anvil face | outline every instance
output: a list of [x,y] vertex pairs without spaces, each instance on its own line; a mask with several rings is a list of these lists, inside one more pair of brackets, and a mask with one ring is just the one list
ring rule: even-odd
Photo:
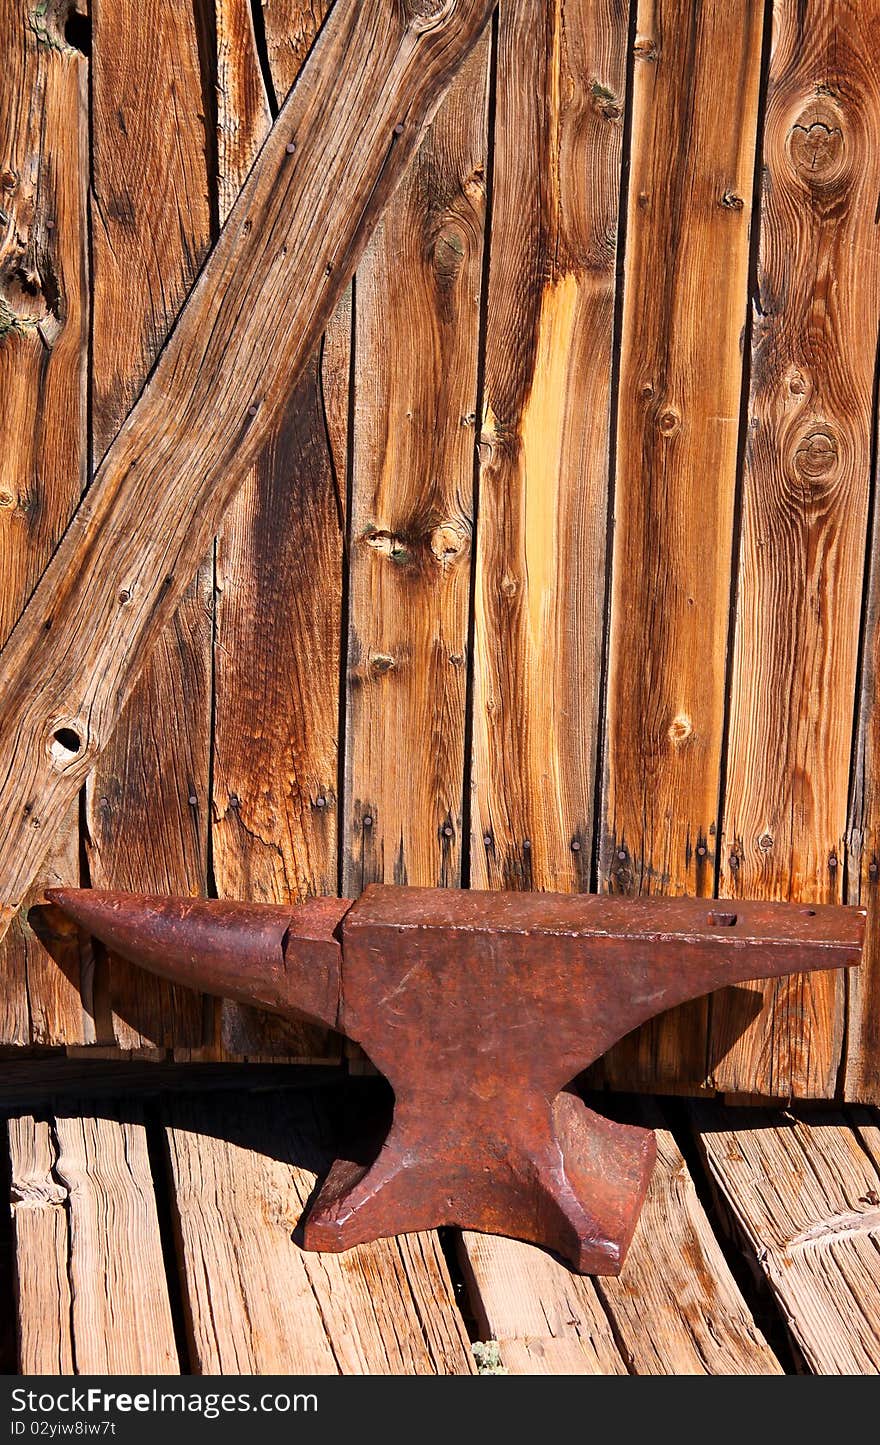
[[859,963],[864,932],[864,909],[744,902],[721,904],[692,899],[647,899],[399,888],[371,885],[358,901],[314,899],[296,909],[54,889],[49,897],[115,952],[183,984],[330,1025],[360,1044],[391,1084],[396,1096],[392,1128],[369,1169],[340,1162],[332,1168],[304,1226],[306,1248],[339,1250],[383,1236],[446,1225],[510,1235],[552,1248],[585,1273],[618,1274],[644,1199],[656,1152],[651,1131],[612,1123],[589,1110],[563,1087],[619,1039],[657,1013],[728,983]]

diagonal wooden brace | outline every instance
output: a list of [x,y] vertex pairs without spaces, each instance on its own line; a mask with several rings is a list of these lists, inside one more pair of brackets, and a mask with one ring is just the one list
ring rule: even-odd
[[805,905],[463,891],[370,886],[358,901],[316,898],[297,908],[157,898],[82,890],[52,890],[51,900],[116,952],[177,982],[335,1027],[360,1044],[393,1086],[395,1101],[392,1129],[370,1167],[335,1164],[305,1222],[306,1247],[337,1251],[379,1237],[447,1224],[517,1237],[553,1248],[584,1273],[618,1274],[645,1196],[656,1152],[652,1132],[611,1122],[592,1112],[564,1087],[617,1040],[659,1012],[718,987],[757,978],[858,964],[863,944],[865,909]]
[[108,453],[0,658],[0,938],[113,728],[151,649],[177,606],[218,526],[321,336],[367,240],[455,74],[487,22],[495,0],[337,0],[270,134],[136,406]]

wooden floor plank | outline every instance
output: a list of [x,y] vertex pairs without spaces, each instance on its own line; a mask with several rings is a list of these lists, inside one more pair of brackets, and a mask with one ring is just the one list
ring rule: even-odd
[[783,1310],[788,1326],[810,1371],[835,1375],[880,1373],[880,1142],[875,1115],[856,1132],[839,1113],[808,1112],[797,1118],[788,1113],[747,1110],[721,1110],[714,1105],[693,1105],[695,1127],[712,1179],[728,1205],[736,1227]]
[[[596,1280],[632,1373],[647,1375],[756,1375],[784,1373],[757,1324],[732,1275],[696,1191],[695,1185],[673,1136],[666,1129],[657,1128],[658,1159],[648,1196],[621,1278]],[[652,1112],[644,1120],[653,1127],[660,1121]]]
[[592,1279],[575,1274],[545,1251],[519,1241],[465,1231],[460,1239],[460,1259],[469,1293],[469,1300],[482,1339],[498,1341],[501,1364],[510,1375],[544,1374],[626,1375],[627,1371]]
[[325,1374],[468,1374],[473,1368],[468,1342],[436,1235],[419,1235],[362,1246],[339,1256],[303,1253],[293,1236],[317,1178],[328,1166],[333,1152],[324,1105],[312,1096],[267,1094],[237,1100],[174,1100],[166,1115],[175,1214],[194,1367],[202,1373],[242,1374],[288,1373]]
[[15,1239],[20,1370],[26,1374],[175,1374],[179,1371],[145,1131],[134,1109],[125,1120],[108,1117],[102,1109],[102,1117],[70,1115],[47,1121],[26,1115],[9,1120],[9,1139],[12,1169],[11,1197]]
[[781,1374],[781,1367],[756,1324],[732,1276],[673,1136],[658,1128],[658,1161],[644,1209],[620,1279],[578,1277],[548,1253],[518,1242],[470,1233],[462,1235],[462,1260],[471,1288],[471,1304],[484,1335],[498,1340],[501,1360],[508,1373],[689,1375]]

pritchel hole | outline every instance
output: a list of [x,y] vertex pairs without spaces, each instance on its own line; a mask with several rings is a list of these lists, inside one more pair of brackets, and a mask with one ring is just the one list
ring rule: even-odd
[[807,917],[816,917],[816,910],[812,909],[806,909],[805,912]]
[[735,926],[737,922],[737,914],[725,912],[710,912],[708,915],[708,922],[710,926],[715,927],[723,926],[730,927]]

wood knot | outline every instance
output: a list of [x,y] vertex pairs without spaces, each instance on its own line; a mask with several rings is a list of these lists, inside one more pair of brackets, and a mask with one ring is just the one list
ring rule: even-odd
[[374,675],[381,676],[395,669],[397,665],[395,658],[391,655],[379,653],[372,653],[370,659],[370,668]]
[[502,578],[500,584],[500,591],[504,597],[511,598],[515,595],[518,589],[518,583],[515,577],[509,573],[505,573]]
[[604,119],[611,120],[618,120],[622,113],[622,107],[618,98],[613,90],[595,78],[591,83],[590,88],[591,101],[593,110]]
[[846,170],[847,150],[843,131],[837,121],[837,117],[828,107],[818,113],[815,106],[791,127],[788,137],[788,152],[793,171],[810,187],[819,188],[837,184]]
[[433,247],[433,266],[439,280],[443,283],[448,283],[455,279],[463,264],[467,250],[466,239],[461,228],[453,223],[446,223],[436,234]]
[[403,538],[389,530],[373,527],[369,527],[362,535],[361,540],[380,554],[399,566],[404,566],[411,561],[411,550]]
[[634,58],[648,63],[655,63],[658,57],[658,50],[656,42],[650,37],[637,34],[633,49]]
[[673,746],[679,746],[685,742],[692,736],[693,730],[692,720],[686,713],[680,712],[673,720],[669,727],[667,735]]
[[679,413],[673,408],[668,407],[658,416],[658,427],[661,434],[666,438],[670,438],[678,433],[681,427],[681,418]]
[[452,521],[444,521],[434,528],[430,536],[430,549],[437,562],[442,566],[448,566],[465,553],[468,545],[468,534],[461,525]]
[[816,431],[803,438],[795,453],[794,466],[796,474],[808,483],[827,482],[836,472],[838,464],[838,450],[836,442],[826,431]]
[[804,376],[799,370],[794,370],[790,376],[789,381],[789,390],[792,395],[797,396],[802,396],[806,393],[807,385]]

